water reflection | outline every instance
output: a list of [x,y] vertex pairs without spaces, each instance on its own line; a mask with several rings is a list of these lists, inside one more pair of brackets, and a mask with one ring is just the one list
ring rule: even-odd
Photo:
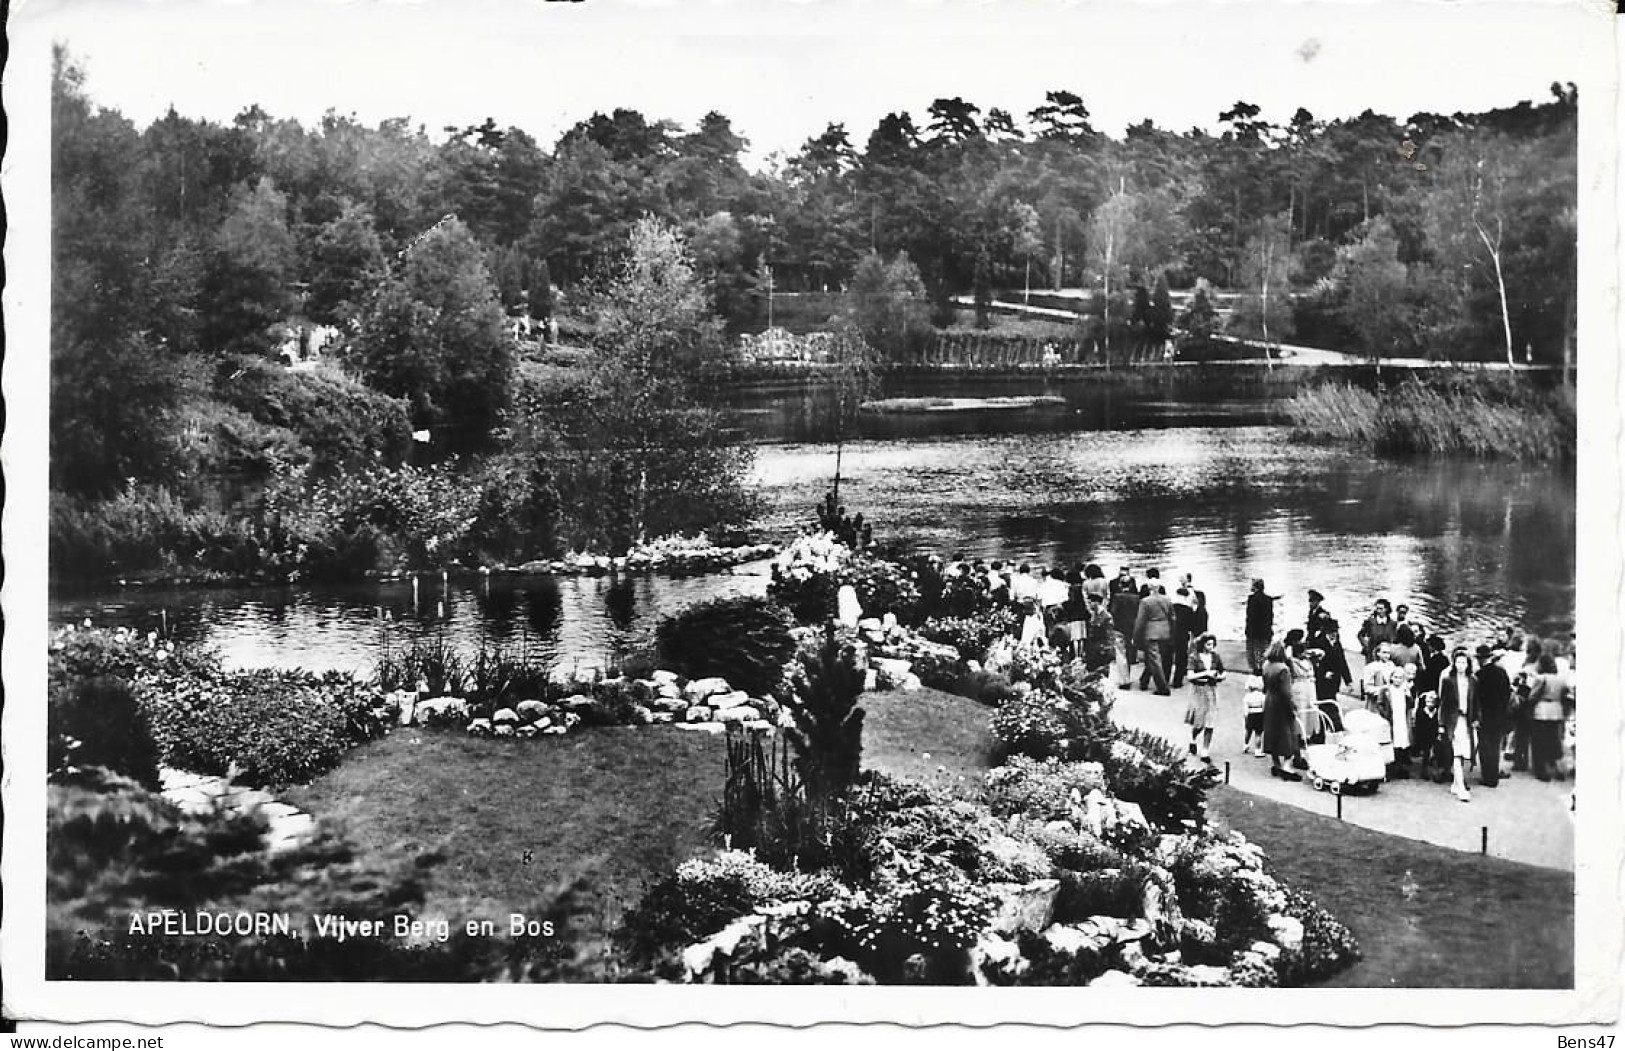
[[[1197,384],[1171,374],[1157,377],[1089,376],[1063,378],[1039,376],[884,376],[878,382],[874,397],[982,397],[1016,395],[1053,395],[1066,399],[1066,408],[1014,413],[1004,412],[913,414],[863,414],[852,431],[858,438],[909,440],[942,435],[1023,434],[1093,430],[1250,425],[1282,422],[1278,401],[1267,400],[1258,382],[1206,376]],[[729,390],[723,397],[723,406],[732,412],[735,424],[758,441],[799,443],[832,441],[835,436],[836,393],[826,385],[787,383]]]
[[[857,442],[845,451],[842,496],[850,507],[876,509],[884,533],[905,535],[915,546],[975,557],[1007,557],[1068,564],[1086,560],[1192,573],[1209,596],[1215,630],[1238,635],[1247,583],[1256,575],[1288,597],[1281,614],[1296,621],[1308,587],[1317,587],[1345,620],[1364,613],[1378,593],[1409,602],[1419,617],[1448,631],[1475,635],[1510,620],[1546,633],[1573,630],[1575,519],[1572,477],[1503,465],[1378,461],[1349,452],[1290,443],[1277,427],[1060,434],[912,442],[905,449],[892,442]],[[828,481],[833,460],[821,446],[788,446],[760,452],[757,472],[783,503]],[[771,525],[791,529],[805,517],[792,506]]]
[[[883,394],[1062,394],[1069,411],[1044,416],[868,418],[844,453],[842,502],[874,521],[878,535],[958,556],[1161,568],[1165,577],[1187,571],[1208,595],[1214,631],[1238,637],[1248,581],[1257,575],[1281,595],[1280,623],[1301,622],[1306,588],[1316,587],[1351,632],[1378,595],[1409,603],[1422,619],[1468,641],[1508,621],[1550,634],[1572,631],[1576,569],[1575,481],[1571,473],[1504,465],[1380,461],[1352,451],[1295,444],[1278,424],[1276,404],[1245,390],[1024,380],[914,382]],[[130,589],[51,600],[52,622],[87,617],[210,643],[232,664],[366,670],[382,645],[438,636],[466,646],[497,639],[537,655],[600,654],[640,642],[665,615],[715,595],[765,591],[764,566],[731,575],[694,578],[502,578],[445,583],[439,578],[324,588]],[[826,393],[783,390],[733,393],[744,426],[777,442],[759,447],[755,472],[769,504],[760,532],[781,537],[809,523],[835,468]]]

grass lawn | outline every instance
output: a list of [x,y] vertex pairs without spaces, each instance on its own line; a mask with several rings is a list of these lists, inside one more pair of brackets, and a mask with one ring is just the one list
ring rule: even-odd
[[[455,918],[500,918],[544,898],[560,881],[579,874],[591,879],[601,922],[612,926],[648,883],[707,846],[705,830],[721,792],[725,744],[717,737],[665,727],[587,730],[563,737],[511,740],[474,738],[458,732],[401,729],[352,753],[339,768],[289,795],[289,801],[340,827],[367,853],[410,847],[441,850],[448,859],[428,876],[428,908]],[[1328,984],[1367,987],[1566,987],[1573,982],[1573,875],[1459,852],[1371,831],[1223,787],[1211,793],[1213,819],[1261,844],[1281,877],[1312,895],[1356,933],[1365,959]],[[864,765],[947,787],[974,782],[989,765],[991,710],[963,697],[928,689],[865,696]],[[1408,871],[1415,886],[1408,897],[1401,889]]]
[[[1364,959],[1323,984],[1357,987],[1571,988],[1574,980],[1574,886],[1572,873],[1455,851],[1414,840],[1390,836],[1222,786],[1210,793],[1210,815],[1215,821],[1241,832],[1265,850],[1276,873],[1290,884],[1308,892],[1353,931]],[[1406,895],[1406,872],[1414,886]]]
[[426,908],[455,918],[501,918],[545,898],[562,882],[580,875],[591,879],[599,915],[608,924],[639,898],[643,885],[706,846],[705,830],[722,790],[724,750],[722,739],[665,727],[602,729],[530,740],[477,738],[455,731],[402,728],[353,752],[342,765],[287,798],[325,822],[334,822],[367,853],[409,848],[440,850],[447,860],[429,872]]

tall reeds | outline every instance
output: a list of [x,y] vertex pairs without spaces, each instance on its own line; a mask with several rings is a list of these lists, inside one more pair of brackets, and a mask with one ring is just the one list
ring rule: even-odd
[[1517,377],[1486,374],[1449,373],[1437,376],[1410,378],[1376,393],[1345,383],[1326,384],[1301,391],[1286,404],[1296,436],[1313,440],[1343,441],[1367,446],[1377,453],[1401,455],[1455,455],[1531,462],[1572,460],[1576,450],[1576,416],[1571,388],[1544,389]]

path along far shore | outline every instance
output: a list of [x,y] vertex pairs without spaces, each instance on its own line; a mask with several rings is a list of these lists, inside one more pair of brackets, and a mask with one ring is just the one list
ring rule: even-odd
[[[1501,782],[1494,789],[1479,785],[1476,767],[1466,773],[1471,800],[1463,803],[1450,794],[1449,785],[1418,779],[1387,781],[1373,795],[1345,794],[1341,797],[1341,820],[1361,827],[1471,853],[1481,852],[1487,831],[1488,855],[1572,873],[1575,868],[1575,814],[1570,810],[1574,780],[1541,782],[1528,772],[1509,774],[1503,761]],[[1211,757],[1221,774],[1228,768],[1230,785],[1240,791],[1329,816],[1338,814],[1339,797],[1314,789],[1307,775],[1302,782],[1283,781],[1269,775],[1270,760],[1244,753],[1243,693],[1249,672],[1244,644],[1221,640],[1218,652],[1227,672],[1218,689]],[[1132,688],[1119,690],[1111,714],[1120,724],[1164,737],[1184,750],[1190,740],[1190,728],[1184,721],[1191,690],[1189,682],[1166,697],[1137,688],[1141,665],[1135,664],[1131,676]],[[1344,711],[1364,707],[1357,694],[1362,662],[1358,652],[1347,654],[1356,692],[1339,696]]]

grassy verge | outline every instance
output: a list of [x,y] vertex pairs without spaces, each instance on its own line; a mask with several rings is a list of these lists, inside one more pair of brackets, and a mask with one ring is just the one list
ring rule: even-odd
[[1546,390],[1517,377],[1497,374],[1453,374],[1408,378],[1379,394],[1347,384],[1330,383],[1302,390],[1285,406],[1297,434],[1303,438],[1353,442],[1387,454],[1457,455],[1528,461],[1573,460],[1576,447],[1576,418],[1572,391],[1565,388]]
[[1368,830],[1221,786],[1210,795],[1210,815],[1263,847],[1277,875],[1310,893],[1352,930],[1362,948],[1363,960],[1327,981],[1331,986],[1418,988],[1570,988],[1574,982],[1573,874],[1464,853]]
[[340,768],[287,795],[289,801],[341,829],[368,854],[407,846],[442,851],[446,861],[429,874],[425,905],[453,917],[502,919],[509,908],[545,895],[560,883],[581,875],[590,880],[598,899],[588,906],[610,924],[638,898],[644,882],[664,873],[705,845],[705,831],[722,788],[723,746],[721,739],[667,728],[597,730],[563,737],[519,740],[478,739],[456,731],[404,729],[356,750]]

